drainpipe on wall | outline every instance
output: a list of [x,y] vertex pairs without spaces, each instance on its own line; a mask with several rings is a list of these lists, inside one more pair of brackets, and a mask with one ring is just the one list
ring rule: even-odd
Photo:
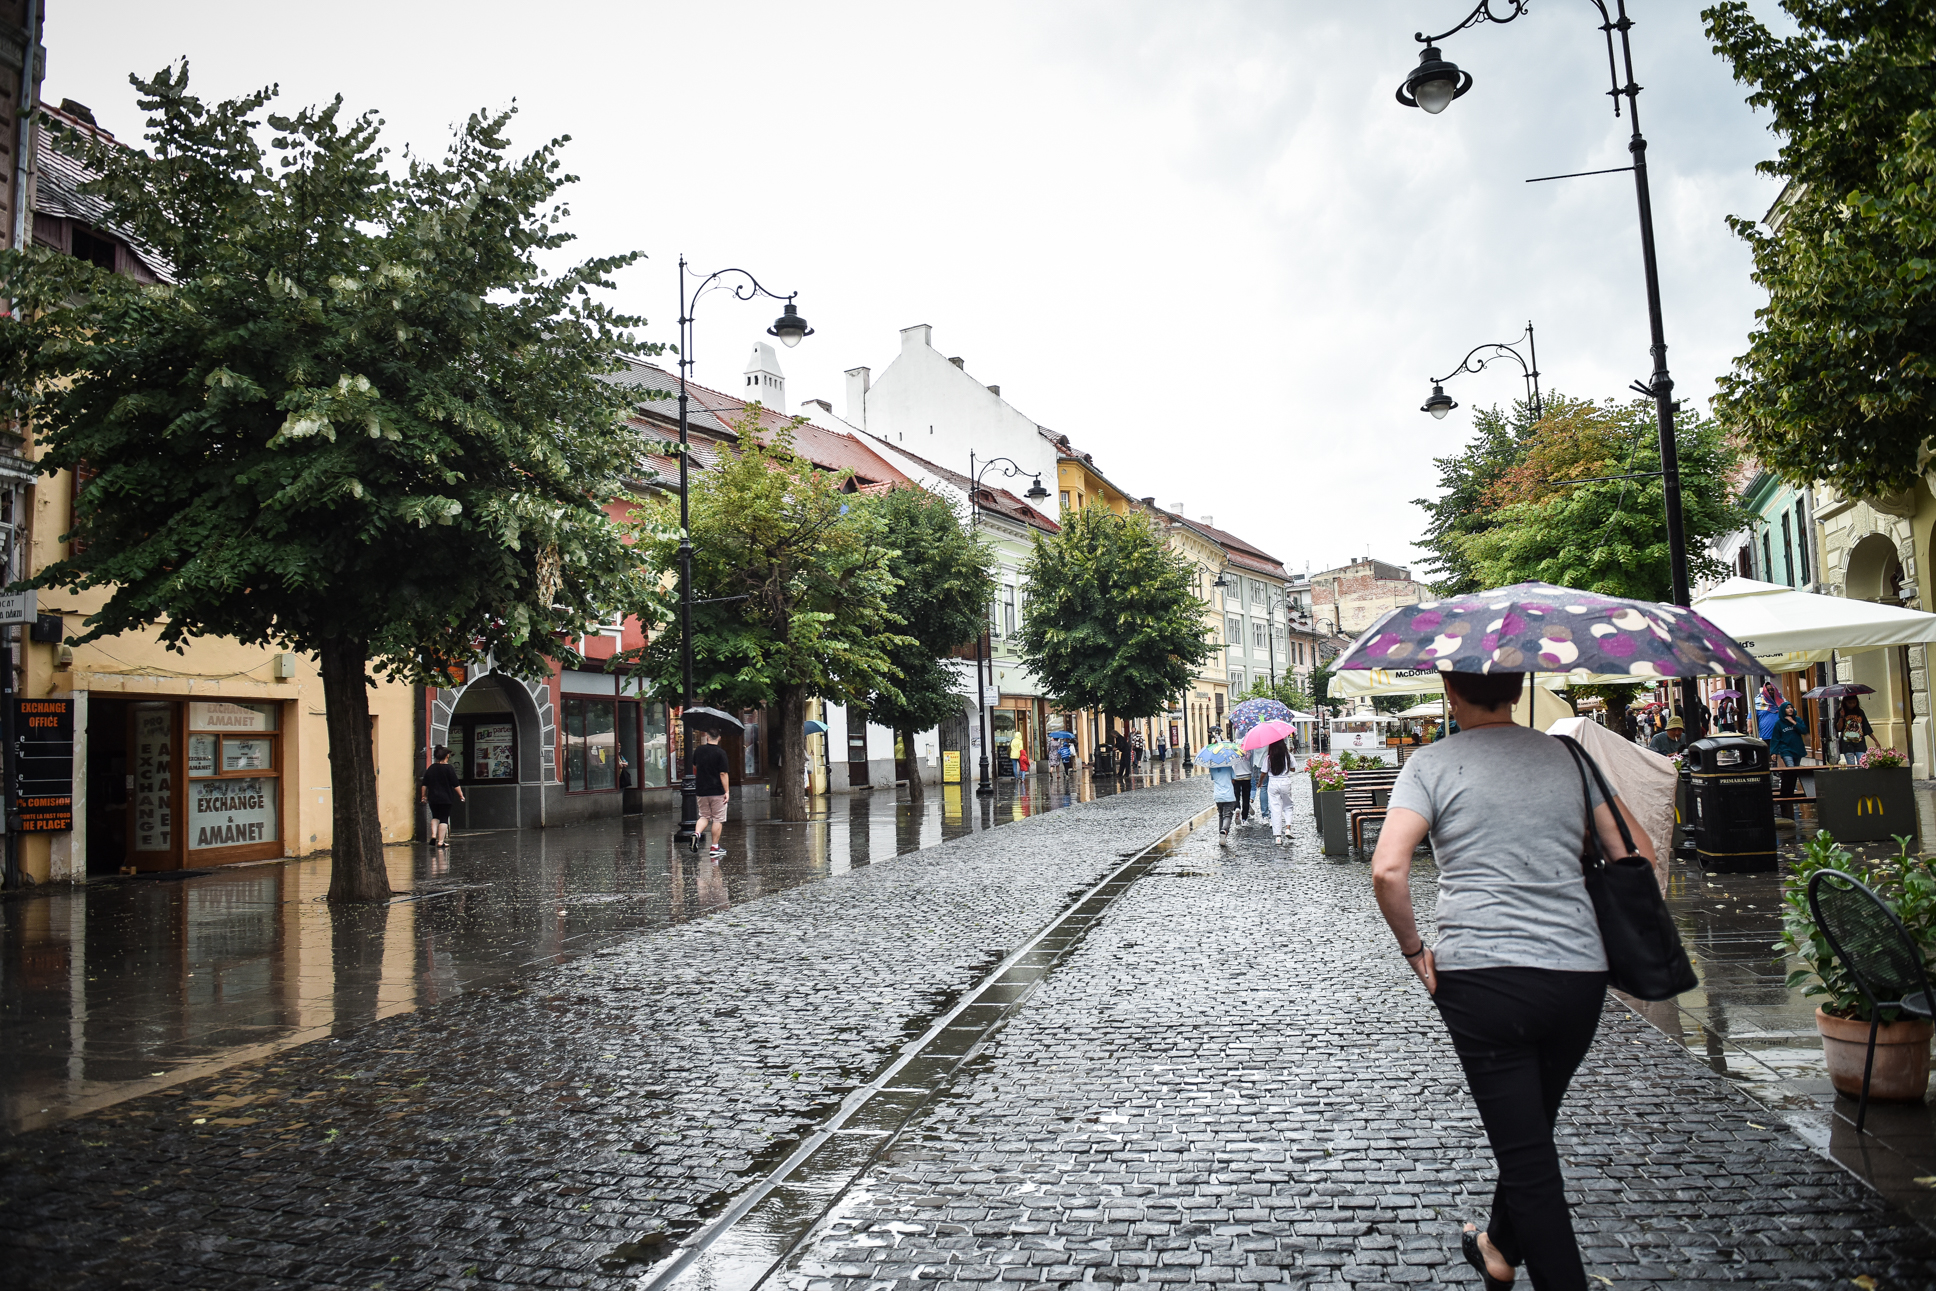
[[36,68],[42,0],[27,0],[20,90],[18,95],[15,182],[15,204],[11,244],[14,249],[21,248],[27,237],[27,219],[31,204],[29,190],[32,132],[37,105],[39,76]]

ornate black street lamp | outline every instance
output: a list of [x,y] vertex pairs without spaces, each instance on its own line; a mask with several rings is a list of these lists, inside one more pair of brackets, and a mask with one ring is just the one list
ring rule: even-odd
[[[969,499],[971,530],[978,533],[982,476],[991,468],[1002,464],[1005,479],[1032,473],[1034,481],[1024,495],[1033,502],[1044,500],[1049,496],[1048,490],[1042,485],[1039,472],[1031,472],[1007,456],[983,460],[978,467],[975,453],[971,449],[970,460],[971,493]],[[994,792],[989,773],[989,730],[985,701],[984,652],[988,637],[988,624],[984,623],[976,638],[976,660],[978,723],[980,750],[976,793],[980,796],[991,796]]]
[[[1442,419],[1459,405],[1443,391],[1443,383],[1463,373],[1477,374],[1493,362],[1509,357],[1521,367],[1536,422],[1544,416],[1539,386],[1533,324],[1529,321],[1524,334],[1511,343],[1489,343],[1476,347],[1468,353],[1458,366],[1444,376],[1430,378],[1433,388],[1432,393],[1420,410],[1429,413],[1436,419]],[[1527,355],[1520,354],[1516,346],[1522,342],[1527,346]]]
[[[1615,0],[1611,16],[1605,0],[1588,0],[1600,14],[1607,45],[1613,109],[1618,118],[1621,99],[1626,98],[1631,124],[1629,148],[1632,166],[1544,177],[1529,182],[1631,170],[1634,175],[1644,279],[1648,308],[1653,366],[1648,384],[1633,383],[1631,389],[1654,399],[1656,406],[1673,603],[1684,607],[1691,604],[1674,422],[1676,403],[1667,363],[1647,163],[1647,145],[1638,120],[1637,97],[1642,88],[1634,81],[1629,33],[1633,23],[1625,11],[1625,0]],[[1510,12],[1494,12],[1494,0],[1482,0],[1460,24],[1434,37],[1415,32],[1415,40],[1425,47],[1420,63],[1396,93],[1399,102],[1437,113],[1471,87],[1472,77],[1441,57],[1436,42],[1467,28],[1488,22],[1505,24],[1525,14],[1527,0],[1501,0],[1512,7]],[[1681,680],[1683,708],[1690,713],[1699,701],[1692,678]],[[1620,43],[1619,64],[1616,68],[1614,36],[1617,31]]]
[[[720,598],[696,602],[692,599],[692,551],[689,520],[689,488],[688,373],[693,364],[692,313],[701,295],[717,287],[727,287],[738,300],[752,300],[762,296],[784,302],[783,313],[766,332],[791,349],[812,332],[793,303],[798,293],[783,296],[765,289],[750,273],[739,269],[723,269],[708,276],[688,295],[686,288],[688,265],[682,255],[678,263],[680,300],[678,321],[679,351],[678,375],[679,489],[681,539],[679,549],[682,684],[682,749],[681,814],[677,838],[684,843],[696,840],[698,819],[696,779],[692,766],[692,728],[687,716],[695,705],[692,642],[692,606],[723,600],[740,600],[746,597]],[[744,282],[729,282],[735,275]]]

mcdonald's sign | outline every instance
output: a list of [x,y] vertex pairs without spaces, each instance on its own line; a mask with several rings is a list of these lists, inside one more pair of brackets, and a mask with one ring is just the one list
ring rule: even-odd
[[1899,833],[1916,831],[1917,814],[1909,768],[1822,767],[1812,769],[1817,795],[1817,815],[1820,826],[1841,842],[1882,842]]

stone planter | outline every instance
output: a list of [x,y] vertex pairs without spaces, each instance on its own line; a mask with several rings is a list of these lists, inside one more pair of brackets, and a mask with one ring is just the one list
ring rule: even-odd
[[1887,841],[1896,835],[1919,836],[1918,822],[1910,767],[1870,768],[1845,766],[1816,768],[1817,817],[1820,827],[1840,842]]
[[1315,791],[1313,797],[1316,816],[1323,840],[1323,854],[1330,856],[1346,855],[1349,840],[1345,806],[1345,792],[1341,790]]
[[[1871,1100],[1918,1102],[1924,1098],[1929,1078],[1931,1038],[1936,1026],[1927,1020],[1909,1019],[1882,1025],[1878,1030],[1870,1087]],[[1834,1017],[1817,1008],[1815,1018],[1822,1037],[1827,1068],[1835,1090],[1856,1098],[1861,1092],[1869,1029],[1867,1022]]]

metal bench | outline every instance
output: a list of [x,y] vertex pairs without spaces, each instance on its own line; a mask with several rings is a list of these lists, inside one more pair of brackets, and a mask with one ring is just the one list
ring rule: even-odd
[[1863,882],[1840,870],[1824,869],[1810,877],[1807,889],[1808,908],[1837,959],[1845,966],[1868,1006],[1870,1029],[1856,1127],[1859,1134],[1864,1125],[1881,1010],[1890,1009],[1919,1018],[1936,1017],[1936,995],[1932,995],[1920,948],[1912,940],[1898,917]]

